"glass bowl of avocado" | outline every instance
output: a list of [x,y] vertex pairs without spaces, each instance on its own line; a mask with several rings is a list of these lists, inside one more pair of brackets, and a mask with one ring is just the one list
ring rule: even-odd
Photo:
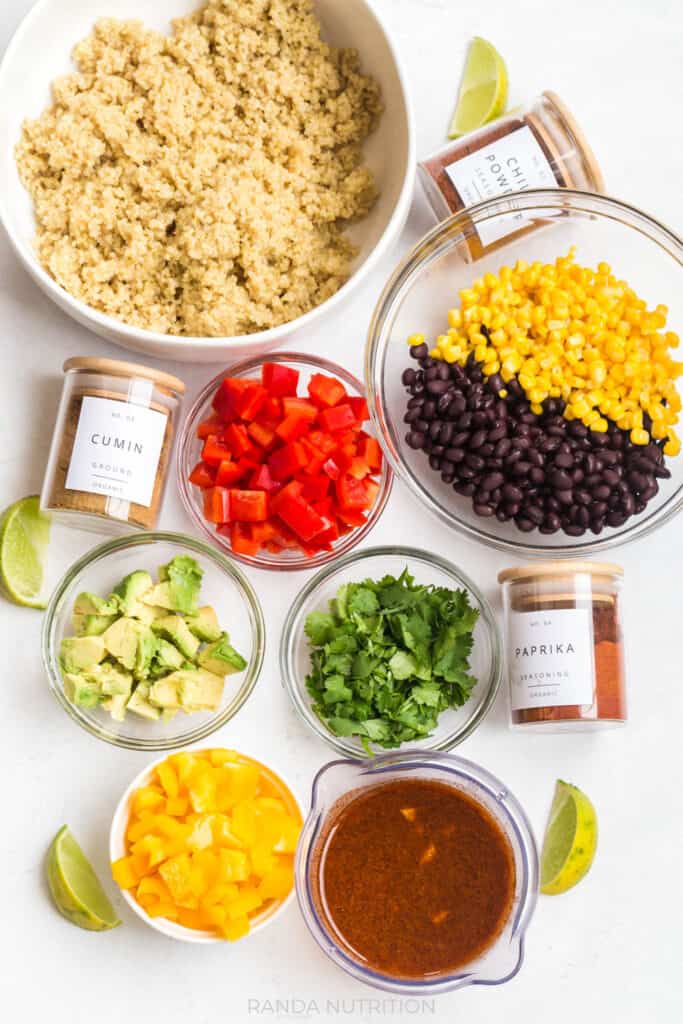
[[151,532],[107,542],[90,551],[68,570],[51,597],[44,621],[42,651],[52,693],[71,718],[96,737],[117,746],[146,751],[167,750],[201,741],[234,717],[252,693],[263,662],[265,627],[260,603],[250,583],[234,563],[203,542],[182,534]]

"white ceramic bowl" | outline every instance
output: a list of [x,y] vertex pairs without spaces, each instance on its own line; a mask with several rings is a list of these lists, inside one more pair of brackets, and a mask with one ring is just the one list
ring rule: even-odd
[[189,13],[201,5],[201,0],[39,0],[18,28],[0,66],[0,219],[20,260],[39,286],[69,315],[99,335],[130,350],[154,357],[207,363],[262,354],[307,333],[319,317],[347,298],[354,287],[367,275],[402,229],[411,203],[416,162],[414,130],[407,89],[398,56],[379,19],[366,0],[316,0],[315,8],[323,27],[323,37],[333,45],[358,49],[363,68],[380,82],[386,108],[376,132],[366,141],[365,158],[375,175],[381,195],[369,216],[348,231],[359,250],[350,279],[338,292],[314,310],[280,327],[238,337],[208,338],[177,337],[136,328],[98,312],[70,296],[41,266],[33,250],[35,223],[31,199],[20,181],[13,154],[24,119],[38,117],[50,101],[50,82],[72,70],[70,55],[74,45],[89,34],[96,20],[102,17],[134,18],[157,30],[170,31],[169,19]]
[[[126,855],[125,833],[130,815],[132,797],[137,790],[149,782],[155,769],[168,758],[168,753],[149,765],[134,778],[123,794],[116,808],[110,829],[109,848],[110,861],[113,862]],[[150,917],[139,903],[125,890],[119,889],[120,893],[127,904],[144,923],[164,935],[177,940],[195,944],[216,944],[226,942],[210,931],[201,931],[185,927],[162,917]],[[252,921],[250,932],[244,938],[249,938],[275,920],[294,899],[295,886],[284,900],[274,903]],[[300,799],[290,783],[279,770],[247,755],[242,755],[247,759],[255,762],[264,767],[281,781],[297,806],[303,822],[304,816]],[[217,743],[215,746],[200,749],[221,749]],[[192,749],[187,753],[198,753],[199,749]]]

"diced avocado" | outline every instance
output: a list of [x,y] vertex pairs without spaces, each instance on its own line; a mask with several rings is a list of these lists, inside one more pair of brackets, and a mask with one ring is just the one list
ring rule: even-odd
[[64,692],[70,702],[78,706],[86,708],[92,708],[98,706],[101,700],[102,695],[100,690],[96,683],[88,681],[84,676],[67,672],[63,677],[64,681]]
[[179,709],[177,708],[164,708],[161,713],[161,717],[164,722],[167,722],[173,720],[177,714]]
[[161,669],[165,669],[166,673],[174,671],[182,667],[185,661],[183,654],[168,640],[158,637],[157,640],[157,647],[155,655],[155,664]]
[[142,628],[139,634],[138,643],[135,656],[134,673],[137,678],[144,678],[148,675],[150,667],[156,651],[158,639],[152,630],[141,623]]
[[222,633],[215,610],[210,606],[205,606],[200,608],[197,615],[186,617],[187,624],[192,633],[202,642],[210,643],[220,639]]
[[199,641],[191,632],[183,618],[175,615],[169,615],[155,620],[152,624],[152,628],[156,633],[173,642],[186,659],[195,659],[199,646]]
[[116,619],[116,615],[108,615],[90,614],[78,615],[74,613],[72,616],[72,623],[74,630],[78,635],[83,636],[101,635]]
[[63,672],[76,674],[81,673],[102,661],[106,654],[105,644],[103,638],[99,636],[84,636],[82,637],[69,637],[62,640],[60,648],[59,660]]
[[169,675],[158,680],[150,687],[149,698],[150,702],[162,708],[178,708],[180,705],[179,690],[179,682],[175,677],[178,673]]
[[203,669],[199,669],[193,672],[185,671],[175,673],[174,677],[179,677],[179,685],[180,703],[185,711],[218,710],[222,699],[224,687],[223,678]]
[[157,720],[160,716],[160,710],[149,702],[148,698],[149,694],[149,687],[140,683],[129,699],[126,706],[127,710],[131,711],[144,718],[152,720]]
[[151,575],[143,570],[136,570],[126,576],[114,590],[114,594],[118,598],[122,614],[125,616],[134,617],[135,610],[141,602],[143,597],[154,585]]
[[86,671],[86,678],[99,686],[103,696],[123,696],[127,698],[131,694],[133,683],[133,678],[131,674],[125,671],[118,665],[106,661]]
[[157,606],[164,609],[165,613],[170,610],[173,611],[180,610],[175,608],[174,600],[171,594],[171,586],[169,582],[164,582],[156,585],[146,594],[143,600],[145,605],[150,606]]
[[106,599],[101,598],[97,595],[89,592],[83,592],[76,597],[73,611],[75,615],[88,615],[92,614],[112,616],[120,614],[120,607],[118,598],[114,593]]
[[122,617],[112,624],[101,637],[107,650],[131,672],[135,668],[138,645],[141,634],[148,632],[148,627],[134,619],[129,617]]
[[163,583],[168,583],[169,591],[169,599],[173,602],[169,607],[186,615],[196,615],[198,611],[198,601],[203,571],[193,557],[186,555],[178,555],[159,569],[159,578]]
[[128,697],[123,694],[116,694],[103,701],[102,705],[103,709],[107,710],[113,719],[117,721],[124,721]]
[[224,633],[219,640],[209,645],[199,654],[198,662],[201,667],[216,675],[224,676],[243,671],[246,667],[247,663],[243,657],[230,645],[228,633]]

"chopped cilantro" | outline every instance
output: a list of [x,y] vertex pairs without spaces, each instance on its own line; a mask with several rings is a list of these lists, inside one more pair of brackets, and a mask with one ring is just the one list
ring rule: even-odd
[[345,584],[330,603],[330,612],[311,612],[304,627],[310,644],[311,668],[306,681],[315,712],[333,733],[339,736],[357,736],[370,754],[370,742],[384,748],[394,748],[403,743],[425,738],[435,730],[440,712],[465,704],[476,682],[469,665],[478,610],[471,605],[466,591],[417,584],[406,568],[398,579],[389,575],[378,581]]

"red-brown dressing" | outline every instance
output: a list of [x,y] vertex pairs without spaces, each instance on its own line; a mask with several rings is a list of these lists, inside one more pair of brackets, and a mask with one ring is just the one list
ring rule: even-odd
[[429,780],[409,779],[373,786],[339,802],[321,839],[313,864],[314,898],[326,929],[347,952],[365,965],[395,977],[420,978],[448,973],[476,959],[492,945],[510,916],[515,888],[515,865],[511,846],[500,826],[485,807],[455,787]]

